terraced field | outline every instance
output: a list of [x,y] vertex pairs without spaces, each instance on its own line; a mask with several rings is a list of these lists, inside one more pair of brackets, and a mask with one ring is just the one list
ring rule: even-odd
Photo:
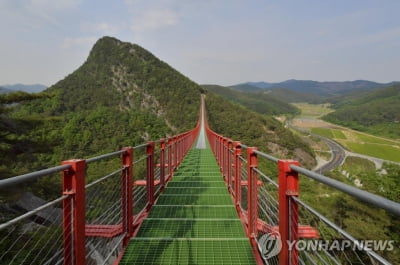
[[324,105],[302,104],[294,104],[302,110],[302,115],[293,121],[293,125],[308,130],[313,133],[333,140],[339,143],[348,150],[352,152],[357,153],[395,162],[400,162],[400,141],[392,140],[356,131],[319,120],[319,117],[331,111],[328,106]]

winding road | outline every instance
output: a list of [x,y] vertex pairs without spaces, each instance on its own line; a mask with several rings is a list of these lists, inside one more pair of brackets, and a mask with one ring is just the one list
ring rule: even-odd
[[309,133],[312,135],[319,138],[327,144],[331,150],[331,159],[325,164],[313,170],[314,171],[319,173],[323,173],[329,171],[330,171],[343,164],[344,161],[346,157],[346,151],[342,146],[335,142],[327,138],[315,134]]
[[346,150],[340,145],[334,141],[325,137],[312,133],[308,130],[301,128],[296,127],[291,124],[291,121],[287,121],[287,125],[291,128],[298,131],[309,134],[320,139],[326,143],[329,147],[331,151],[331,157],[329,161],[323,165],[312,170],[321,174],[325,172],[330,171],[334,169],[343,164],[344,161],[346,157]]

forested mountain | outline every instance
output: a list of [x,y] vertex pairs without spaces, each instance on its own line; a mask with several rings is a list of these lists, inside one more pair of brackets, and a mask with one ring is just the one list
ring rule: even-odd
[[304,93],[310,93],[321,96],[325,97],[329,97],[353,92],[358,91],[370,91],[377,88],[390,86],[395,84],[394,82],[388,83],[379,83],[363,80],[350,81],[340,82],[322,82],[307,80],[297,80],[293,79],[282,82],[277,83],[255,82],[249,82],[232,86],[233,88],[238,89],[243,91],[250,88],[253,92],[259,90],[273,90],[279,88],[283,88],[294,91]]
[[[84,64],[71,74],[45,91],[48,97],[35,100],[16,106],[16,110],[12,113],[12,119],[29,121],[32,126],[19,130],[18,134],[11,134],[6,137],[30,143],[22,152],[14,153],[10,156],[3,152],[4,163],[10,169],[10,174],[19,174],[49,166],[58,165],[63,159],[86,157],[117,150],[122,146],[131,146],[153,139],[157,139],[185,131],[194,127],[198,119],[200,95],[205,90],[138,45],[123,42],[110,37],[104,37],[95,44]],[[208,100],[216,99],[207,105],[214,106],[216,101],[233,115],[221,116],[222,111],[209,110],[210,116],[215,111],[221,112],[209,118],[218,133],[226,133],[230,125],[221,129],[221,125],[227,123],[238,124],[229,135],[249,140],[249,145],[260,138],[269,141],[259,142],[267,150],[287,156],[294,155],[312,164],[313,159],[307,146],[275,120],[263,118],[223,99],[215,97],[209,93]],[[248,130],[247,126],[251,126],[255,138],[247,136]],[[240,128],[241,134],[234,132]]]
[[329,114],[324,117],[325,120],[359,130],[368,132],[379,135],[397,138],[400,138],[400,84],[398,84],[393,86],[379,89],[360,98],[339,101],[334,107],[336,111]]
[[299,110],[294,106],[273,97],[268,94],[261,92],[257,93],[241,92],[228,87],[226,87],[215,85],[202,85],[203,88],[207,90],[222,96],[230,101],[243,105],[249,109],[262,114],[272,115],[289,114],[296,114]]
[[10,165],[15,173],[20,173],[58,164],[64,159],[68,159],[72,157],[86,157],[117,150],[122,146],[131,146],[153,139],[157,139],[193,128],[197,122],[200,98],[202,88],[138,45],[122,42],[114,38],[104,37],[95,44],[84,64],[71,74],[45,91],[49,98],[40,99],[18,106],[13,115],[13,119],[23,119],[38,123],[30,130],[26,129],[15,135],[7,136],[38,143],[33,146],[27,146],[24,152],[12,157]]
[[250,146],[255,146],[263,151],[281,158],[286,158],[297,159],[305,166],[312,167],[315,162],[311,151],[308,145],[303,142],[299,137],[295,135],[289,130],[283,127],[281,123],[271,116],[263,115],[254,112],[225,100],[219,95],[208,92],[206,98],[206,107],[209,124],[212,129],[221,134],[234,140],[239,140],[243,143]]
[[277,89],[267,90],[262,93],[267,93],[267,94],[284,102],[289,103],[307,102],[310,103],[318,103],[325,102],[327,99],[323,96],[310,93],[300,92],[284,88],[275,88]]

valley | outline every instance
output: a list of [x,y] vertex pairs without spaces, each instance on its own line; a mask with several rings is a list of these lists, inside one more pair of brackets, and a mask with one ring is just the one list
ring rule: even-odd
[[355,156],[372,161],[376,165],[377,169],[381,168],[383,162],[389,161],[400,163],[400,141],[390,139],[376,136],[362,132],[356,131],[346,127],[341,126],[321,120],[321,117],[333,111],[333,109],[329,108],[329,104],[319,104],[295,103],[294,105],[301,110],[301,114],[293,119],[292,126],[311,133],[333,140],[341,145],[345,150],[346,156]]

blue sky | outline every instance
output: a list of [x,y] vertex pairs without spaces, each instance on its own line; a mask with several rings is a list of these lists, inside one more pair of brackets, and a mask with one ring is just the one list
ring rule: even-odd
[[72,72],[84,62],[96,40],[104,35],[113,36],[122,40],[139,44],[196,82],[229,85],[247,81],[265,81],[276,82],[291,79],[309,79],[323,81],[338,81],[364,79],[382,82],[400,80],[400,1],[393,0],[227,0],[13,0],[0,0],[0,84],[31,83],[53,84]]

